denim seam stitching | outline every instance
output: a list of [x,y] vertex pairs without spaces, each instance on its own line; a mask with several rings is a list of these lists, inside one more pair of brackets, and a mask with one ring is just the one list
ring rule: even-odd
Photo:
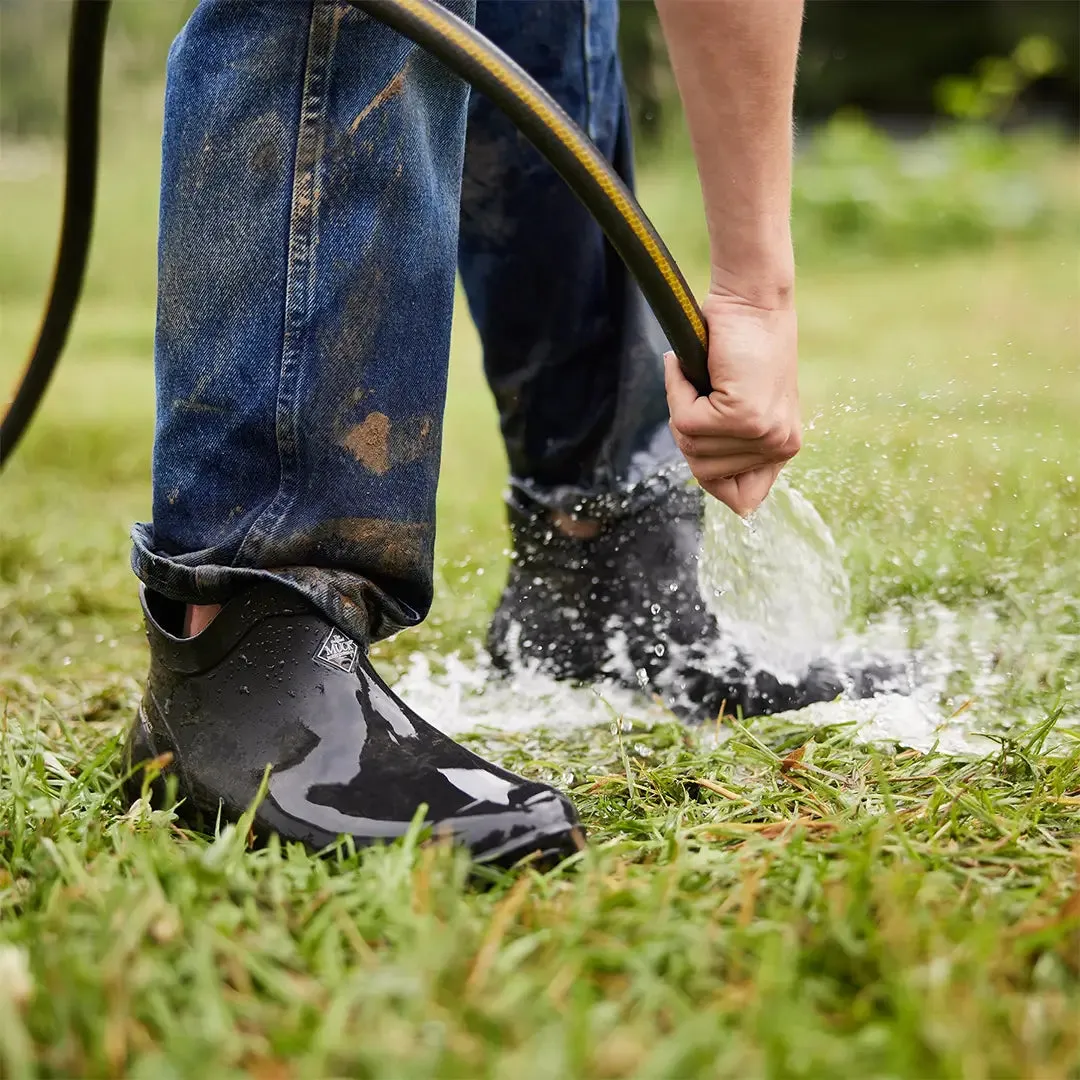
[[292,489],[297,463],[299,385],[305,369],[303,357],[303,333],[309,327],[315,272],[315,249],[317,245],[319,197],[318,173],[325,136],[326,84],[329,79],[339,19],[335,5],[312,1],[291,195],[282,353],[275,411],[275,432],[279,461],[279,488],[271,502],[253,523],[237,551],[232,565],[256,563],[263,538],[276,533],[296,497]]

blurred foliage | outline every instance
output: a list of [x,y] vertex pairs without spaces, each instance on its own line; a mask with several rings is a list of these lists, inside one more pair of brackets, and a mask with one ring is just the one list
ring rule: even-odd
[[62,103],[57,90],[62,84],[64,61],[59,43],[66,32],[68,13],[67,5],[44,3],[33,4],[14,0],[0,0],[0,130],[22,134],[53,131],[59,127],[62,116]]
[[[1016,111],[1055,116],[1075,124],[1080,106],[1080,4],[1069,0],[807,0],[795,110],[803,122],[825,119],[841,108],[855,106],[871,114],[920,117],[931,115],[940,107],[935,88],[943,77],[974,70],[983,57],[1006,55],[1023,39],[1037,36],[1051,43],[1059,59],[1052,76],[1029,86]],[[621,0],[623,58],[637,129],[646,136],[658,136],[676,101],[666,53],[651,1]]]
[[799,159],[793,190],[793,218],[799,254],[837,254],[839,248],[868,250],[877,255],[926,254],[981,245],[995,238],[1037,234],[1059,221],[1060,208],[1054,205],[1044,165],[1056,152],[1057,141],[1040,133],[1006,134],[985,123],[956,123],[913,140],[895,141],[855,110],[843,110],[817,130]]
[[1061,49],[1042,34],[1024,38],[1007,57],[983,57],[970,77],[948,76],[938,81],[934,93],[940,109],[954,121],[917,139],[895,140],[878,129],[857,109],[843,109],[811,136],[795,174],[793,213],[802,249],[840,244],[871,247],[878,254],[926,253],[981,244],[995,237],[1037,233],[1057,220],[1045,168],[1039,168],[1054,153],[1056,140],[1045,131],[1008,132],[1004,126],[1016,113],[1023,95],[1038,80],[1054,75],[1064,63]]
[[1080,5],[1070,0],[808,0],[797,103],[800,116],[807,119],[824,118],[844,106],[856,105],[871,114],[928,115],[936,109],[935,88],[942,77],[974,70],[984,56],[1008,56],[1020,40],[1039,34],[1060,48],[1060,60],[1053,77],[1035,84],[1016,105],[1033,113],[1050,113],[1075,122],[1080,96]]
[[989,56],[980,60],[971,76],[946,76],[935,85],[935,98],[941,112],[958,119],[979,121],[986,120],[1006,121],[1015,112],[1019,96],[1039,80],[1058,74],[1063,65],[1063,50],[1046,35],[1030,35],[1022,40],[1008,57]]
[[[41,135],[59,132],[63,121],[67,42],[71,5],[70,0],[0,0],[0,131],[23,135]],[[106,56],[107,93],[138,91],[140,87],[161,85],[168,46],[195,4],[195,0],[114,0],[110,14]]]

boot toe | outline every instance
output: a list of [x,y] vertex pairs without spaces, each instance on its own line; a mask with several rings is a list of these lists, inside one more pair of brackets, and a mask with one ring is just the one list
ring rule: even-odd
[[151,670],[144,702],[127,747],[130,764],[171,755],[168,768],[176,774],[185,815],[202,823],[235,819],[254,803],[269,765],[267,789],[255,812],[253,829],[320,850],[346,835],[359,845],[390,842],[405,835],[423,805],[431,833],[468,847],[475,861],[509,865],[531,855],[556,859],[580,849],[582,832],[573,804],[553,788],[516,776],[461,746],[411,710],[379,677],[361,647],[305,602],[261,585],[226,606],[216,620],[195,639],[179,639],[161,628],[151,605],[144,603],[151,650]]
[[585,847],[584,831],[572,802],[556,790],[542,785],[535,785],[534,790],[516,805],[514,813],[500,813],[496,822],[467,824],[467,819],[454,823],[478,863],[508,867],[529,857],[544,864],[560,861]]

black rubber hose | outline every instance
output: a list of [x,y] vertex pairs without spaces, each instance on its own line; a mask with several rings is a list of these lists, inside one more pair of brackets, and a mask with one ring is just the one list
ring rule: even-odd
[[49,298],[38,336],[21,383],[0,425],[0,468],[8,461],[44,395],[65,344],[82,289],[91,238],[96,190],[102,66],[110,0],[75,0],[69,40],[66,116],[66,152],[63,214],[59,246]]
[[687,283],[666,246],[631,193],[601,153],[556,101],[507,55],[493,45],[474,28],[432,0],[348,0],[351,4],[410,38],[487,97],[508,116],[569,185],[596,220],[636,280],[665,333],[689,381],[704,395],[710,391],[707,363],[707,334],[702,314]]

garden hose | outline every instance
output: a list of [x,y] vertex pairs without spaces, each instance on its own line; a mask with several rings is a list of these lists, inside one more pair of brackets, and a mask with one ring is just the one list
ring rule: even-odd
[[60,240],[50,292],[39,332],[23,376],[0,424],[0,468],[7,462],[41,402],[65,344],[82,289],[90,245],[96,189],[102,65],[110,0],[75,0],[69,42],[65,128],[66,151],[63,212]]
[[[636,280],[676,354],[687,377],[701,393],[708,393],[707,334],[703,316],[675,260],[631,193],[596,146],[545,90],[512,60],[468,24],[432,0],[349,0],[350,4],[408,37],[498,106],[558,172],[591,213]],[[39,334],[23,377],[0,426],[0,468],[6,463],[37,409],[64,347],[81,291],[89,251],[96,184],[102,61],[110,0],[75,0],[70,36],[67,92],[64,208],[56,268]]]

